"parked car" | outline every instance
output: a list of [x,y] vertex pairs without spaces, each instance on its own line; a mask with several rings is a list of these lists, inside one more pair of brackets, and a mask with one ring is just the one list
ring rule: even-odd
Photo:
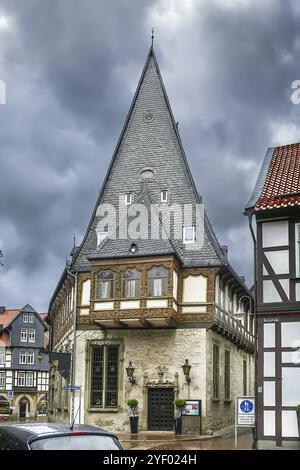
[[64,424],[58,423],[38,423],[34,423],[14,424],[0,425],[0,451],[3,450],[123,450],[123,447],[117,436],[107,431],[95,427],[83,425],[74,425],[73,429]]

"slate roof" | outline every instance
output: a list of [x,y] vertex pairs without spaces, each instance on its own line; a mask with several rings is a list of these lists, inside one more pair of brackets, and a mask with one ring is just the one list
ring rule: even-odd
[[[142,193],[147,193],[148,204],[160,204],[160,193],[162,189],[167,189],[170,196],[170,204],[198,204],[202,202],[193,180],[163,82],[153,48],[151,47],[134,97],[99,196],[83,241],[73,258],[72,264],[79,271],[90,270],[89,258],[103,258],[126,257],[130,254],[130,246],[134,241],[138,246],[138,256],[170,254],[176,254],[183,266],[218,266],[227,264],[227,259],[223,249],[219,244],[213,231],[206,213],[204,217],[204,242],[199,250],[191,250],[182,243],[182,239],[173,239],[165,240],[161,239],[135,240],[129,238],[122,240],[109,238],[97,248],[96,228],[100,218],[96,215],[99,204],[109,203],[117,207],[119,202],[119,197],[129,192],[133,194],[133,202],[140,201]],[[154,175],[153,180],[146,183],[141,180],[141,173],[142,169],[151,169]],[[146,118],[147,113],[153,116],[148,122]],[[123,222],[119,219],[118,226]]]
[[270,148],[267,151],[252,195],[246,207],[246,212],[253,211],[257,212],[267,210],[286,207],[300,206],[300,143],[293,144]]

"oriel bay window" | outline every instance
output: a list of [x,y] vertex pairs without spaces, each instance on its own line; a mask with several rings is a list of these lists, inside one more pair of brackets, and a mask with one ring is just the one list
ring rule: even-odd
[[139,297],[140,295],[140,279],[141,275],[139,271],[135,269],[128,269],[123,275],[123,296],[126,298]]
[[152,269],[151,269],[148,274],[148,278],[149,296],[166,296],[167,294],[168,278],[168,272],[165,268],[161,267],[156,267]]
[[119,345],[104,345],[102,346],[93,346],[91,350],[91,391],[90,406],[93,408],[116,408],[118,405],[118,386],[119,364]]
[[96,295],[97,299],[102,300],[112,299],[113,298],[114,288],[114,274],[110,271],[103,271],[99,273],[98,273],[96,277]]

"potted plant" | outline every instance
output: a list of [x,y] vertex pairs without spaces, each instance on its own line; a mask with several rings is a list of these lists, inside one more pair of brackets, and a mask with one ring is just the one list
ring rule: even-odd
[[133,434],[137,434],[138,432],[138,418],[139,420],[138,411],[138,400],[134,399],[129,399],[127,403],[129,407],[129,416],[131,433]]
[[298,426],[299,440],[300,438],[300,405],[299,403],[296,407],[297,418]]
[[183,409],[186,405],[186,400],[184,399],[177,399],[174,401],[175,409],[176,407],[175,414],[175,421],[174,419],[175,427],[175,434],[177,435],[181,435],[182,433],[182,411]]

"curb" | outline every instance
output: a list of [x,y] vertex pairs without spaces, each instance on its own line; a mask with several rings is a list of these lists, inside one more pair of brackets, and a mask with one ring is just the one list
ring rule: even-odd
[[118,436],[121,441],[125,443],[131,443],[133,444],[138,443],[157,444],[157,443],[161,444],[166,443],[166,444],[173,443],[196,441],[202,440],[200,441],[202,441],[220,438],[222,437],[221,434],[215,434],[211,436],[205,436],[187,437],[176,439],[165,439],[159,440],[145,439],[137,440],[127,439],[123,439],[122,436]]

